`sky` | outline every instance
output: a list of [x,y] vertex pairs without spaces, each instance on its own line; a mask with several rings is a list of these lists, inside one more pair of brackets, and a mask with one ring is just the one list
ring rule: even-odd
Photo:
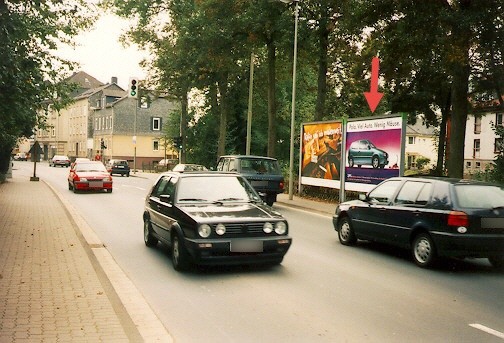
[[112,14],[104,14],[95,24],[93,28],[81,34],[75,38],[77,45],[75,50],[67,46],[59,48],[57,55],[63,58],[73,61],[78,62],[81,66],[78,70],[85,72],[104,83],[110,82],[112,77],[118,77],[118,85],[125,89],[127,88],[130,77],[145,78],[146,72],[138,65],[143,58],[148,56],[148,53],[140,48],[136,44],[125,48],[119,41],[119,36],[127,29],[129,24],[127,20],[118,17]]

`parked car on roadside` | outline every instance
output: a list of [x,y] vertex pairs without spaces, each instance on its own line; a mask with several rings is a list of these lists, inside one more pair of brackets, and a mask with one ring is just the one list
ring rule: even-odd
[[124,175],[128,177],[130,176],[130,167],[127,160],[126,160],[113,159],[108,162],[107,163],[106,167],[109,172],[111,175],[116,174],[120,174],[118,175],[124,176]]
[[16,153],[13,158],[14,160],[19,161],[27,161],[28,159],[28,157],[26,153],[22,152],[18,153]]
[[383,181],[367,194],[359,194],[359,200],[346,201],[338,205],[333,220],[333,224],[342,245],[354,245],[359,239],[380,242],[410,250],[414,262],[421,267],[431,267],[439,257],[466,258],[464,257],[487,258],[494,267],[504,269],[504,190],[502,186],[475,181],[437,177],[395,177]]
[[71,162],[68,156],[64,155],[55,155],[49,162],[49,166],[55,167],[58,166],[65,167],[69,167],[71,164]]
[[246,178],[260,195],[263,200],[271,207],[276,200],[278,195],[284,192],[284,178],[282,174],[277,160],[273,158],[261,156],[243,155],[229,155],[219,157],[216,170],[221,171],[237,172]]
[[147,246],[154,247],[160,241],[171,247],[172,262],[175,269],[180,271],[188,269],[192,265],[251,264],[280,264],[288,250],[292,240],[288,235],[288,224],[282,215],[264,204],[257,193],[244,177],[233,173],[208,172],[166,172],[161,175],[147,195],[143,214],[144,228],[144,241]]
[[356,165],[360,168],[363,165],[369,165],[376,169],[379,168],[383,168],[389,163],[388,158],[388,153],[378,148],[370,141],[365,139],[363,140],[358,140],[351,143],[350,148],[348,152],[348,164],[350,168]]
[[189,171],[206,171],[208,170],[205,166],[197,164],[176,164],[172,169],[172,171],[178,172]]
[[68,180],[68,189],[73,190],[75,194],[80,191],[104,191],[111,193],[113,189],[113,182],[112,177],[105,167],[102,162],[96,161],[79,161],[74,163],[70,169]]

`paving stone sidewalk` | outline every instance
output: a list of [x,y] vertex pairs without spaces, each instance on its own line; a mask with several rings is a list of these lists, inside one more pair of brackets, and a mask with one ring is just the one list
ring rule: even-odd
[[98,262],[95,251],[86,242],[69,212],[58,197],[44,181],[31,181],[26,177],[15,177],[0,185],[0,343],[9,342],[120,342],[171,341],[171,337],[167,334],[166,339],[157,337],[146,338],[129,314],[103,269]]

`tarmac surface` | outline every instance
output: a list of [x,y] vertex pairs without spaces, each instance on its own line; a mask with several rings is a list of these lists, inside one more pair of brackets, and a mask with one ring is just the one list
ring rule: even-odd
[[[0,343],[15,342],[174,342],[173,338],[157,317],[142,295],[117,264],[91,228],[72,206],[54,189],[44,181],[30,181],[29,177],[14,174],[0,185]],[[337,204],[310,200],[295,196],[290,201],[288,194],[280,194],[276,206],[288,206],[329,216],[333,214]],[[131,174],[136,177],[143,177],[143,173]]]

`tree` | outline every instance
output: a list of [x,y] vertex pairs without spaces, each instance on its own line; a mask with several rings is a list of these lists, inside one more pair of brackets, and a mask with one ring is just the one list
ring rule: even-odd
[[0,70],[0,173],[5,173],[8,168],[11,152],[19,137],[30,137],[37,126],[44,127],[44,112],[49,104],[58,111],[71,101],[69,94],[71,86],[63,81],[74,66],[71,62],[59,58],[54,55],[58,43],[71,43],[71,39],[82,29],[88,27],[94,18],[92,8],[83,0],[74,0],[65,2],[48,0],[44,1],[27,0],[19,1],[0,0],[0,59],[2,63]]

